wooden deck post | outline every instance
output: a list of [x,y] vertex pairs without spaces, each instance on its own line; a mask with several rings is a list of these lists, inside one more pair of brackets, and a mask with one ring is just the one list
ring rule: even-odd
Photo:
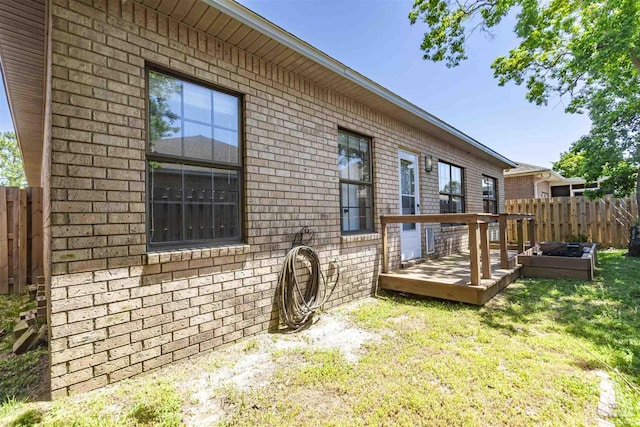
[[388,239],[387,224],[384,218],[381,218],[382,243],[382,273],[388,273]]
[[491,278],[491,270],[490,251],[488,231],[488,222],[482,222],[479,224],[480,228],[480,239],[481,249],[482,271],[482,278],[487,279]]
[[530,247],[534,247],[536,243],[536,220],[533,218],[528,220],[528,233],[529,237]]
[[499,226],[499,235],[500,257],[500,265],[502,269],[508,269],[509,267],[508,253],[507,234],[507,214],[502,213],[499,216],[498,222]]
[[470,262],[471,280],[471,285],[480,285],[481,281],[480,268],[480,249],[479,226],[477,222],[468,222],[469,236]]
[[524,235],[523,220],[521,219],[517,219],[517,241],[518,253],[520,254],[524,252],[525,248],[524,239]]

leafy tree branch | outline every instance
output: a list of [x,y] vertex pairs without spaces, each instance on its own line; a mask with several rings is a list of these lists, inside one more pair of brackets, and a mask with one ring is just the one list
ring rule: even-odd
[[20,187],[23,188],[27,186],[21,154],[17,141],[16,136],[13,132],[4,132],[0,134],[0,186]]
[[636,0],[501,0],[486,1],[416,0],[409,14],[410,23],[424,26],[425,32],[421,47],[424,59],[436,62],[442,61],[449,67],[457,66],[467,57],[466,42],[476,28],[489,32],[510,14],[515,14],[516,20],[514,31],[519,43],[506,54],[495,59],[491,66],[500,86],[512,83],[526,87],[526,99],[538,105],[546,105],[551,97],[568,97],[566,111],[570,113],[588,113],[592,121],[591,131],[574,143],[569,151],[556,164],[556,168],[575,176],[581,176],[588,180],[608,177],[602,185],[620,195],[629,195],[635,191],[640,200],[640,83],[640,3]]

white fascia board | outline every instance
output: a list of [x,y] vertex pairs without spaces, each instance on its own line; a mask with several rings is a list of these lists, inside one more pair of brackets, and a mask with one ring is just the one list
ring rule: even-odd
[[362,75],[317,49],[243,6],[231,0],[201,0],[246,25],[258,31],[319,64],[357,84],[367,90],[381,97],[412,114],[441,129],[506,164],[511,167],[517,166],[514,162],[505,157],[467,135],[457,129]]

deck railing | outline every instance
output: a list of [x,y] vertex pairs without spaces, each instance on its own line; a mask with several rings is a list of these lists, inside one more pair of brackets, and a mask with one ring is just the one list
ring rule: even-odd
[[518,253],[525,252],[525,233],[524,222],[527,221],[527,228],[530,246],[535,245],[535,216],[530,214],[516,214],[463,213],[459,214],[390,215],[381,215],[382,243],[382,273],[388,273],[389,261],[388,233],[387,226],[391,224],[412,223],[463,223],[468,226],[471,282],[472,285],[480,285],[482,279],[491,278],[490,247],[488,228],[490,222],[497,220],[499,228],[499,241],[501,268],[509,268],[507,233],[507,221],[516,221],[517,233],[517,245]]

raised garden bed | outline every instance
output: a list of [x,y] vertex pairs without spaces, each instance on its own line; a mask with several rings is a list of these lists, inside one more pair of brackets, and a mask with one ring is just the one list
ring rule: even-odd
[[578,243],[547,242],[539,244],[539,249],[536,254],[536,248],[531,248],[524,253],[518,256],[518,263],[522,265],[520,272],[521,276],[548,278],[568,278],[584,280],[593,280],[595,266],[597,262],[597,251],[595,243]]

